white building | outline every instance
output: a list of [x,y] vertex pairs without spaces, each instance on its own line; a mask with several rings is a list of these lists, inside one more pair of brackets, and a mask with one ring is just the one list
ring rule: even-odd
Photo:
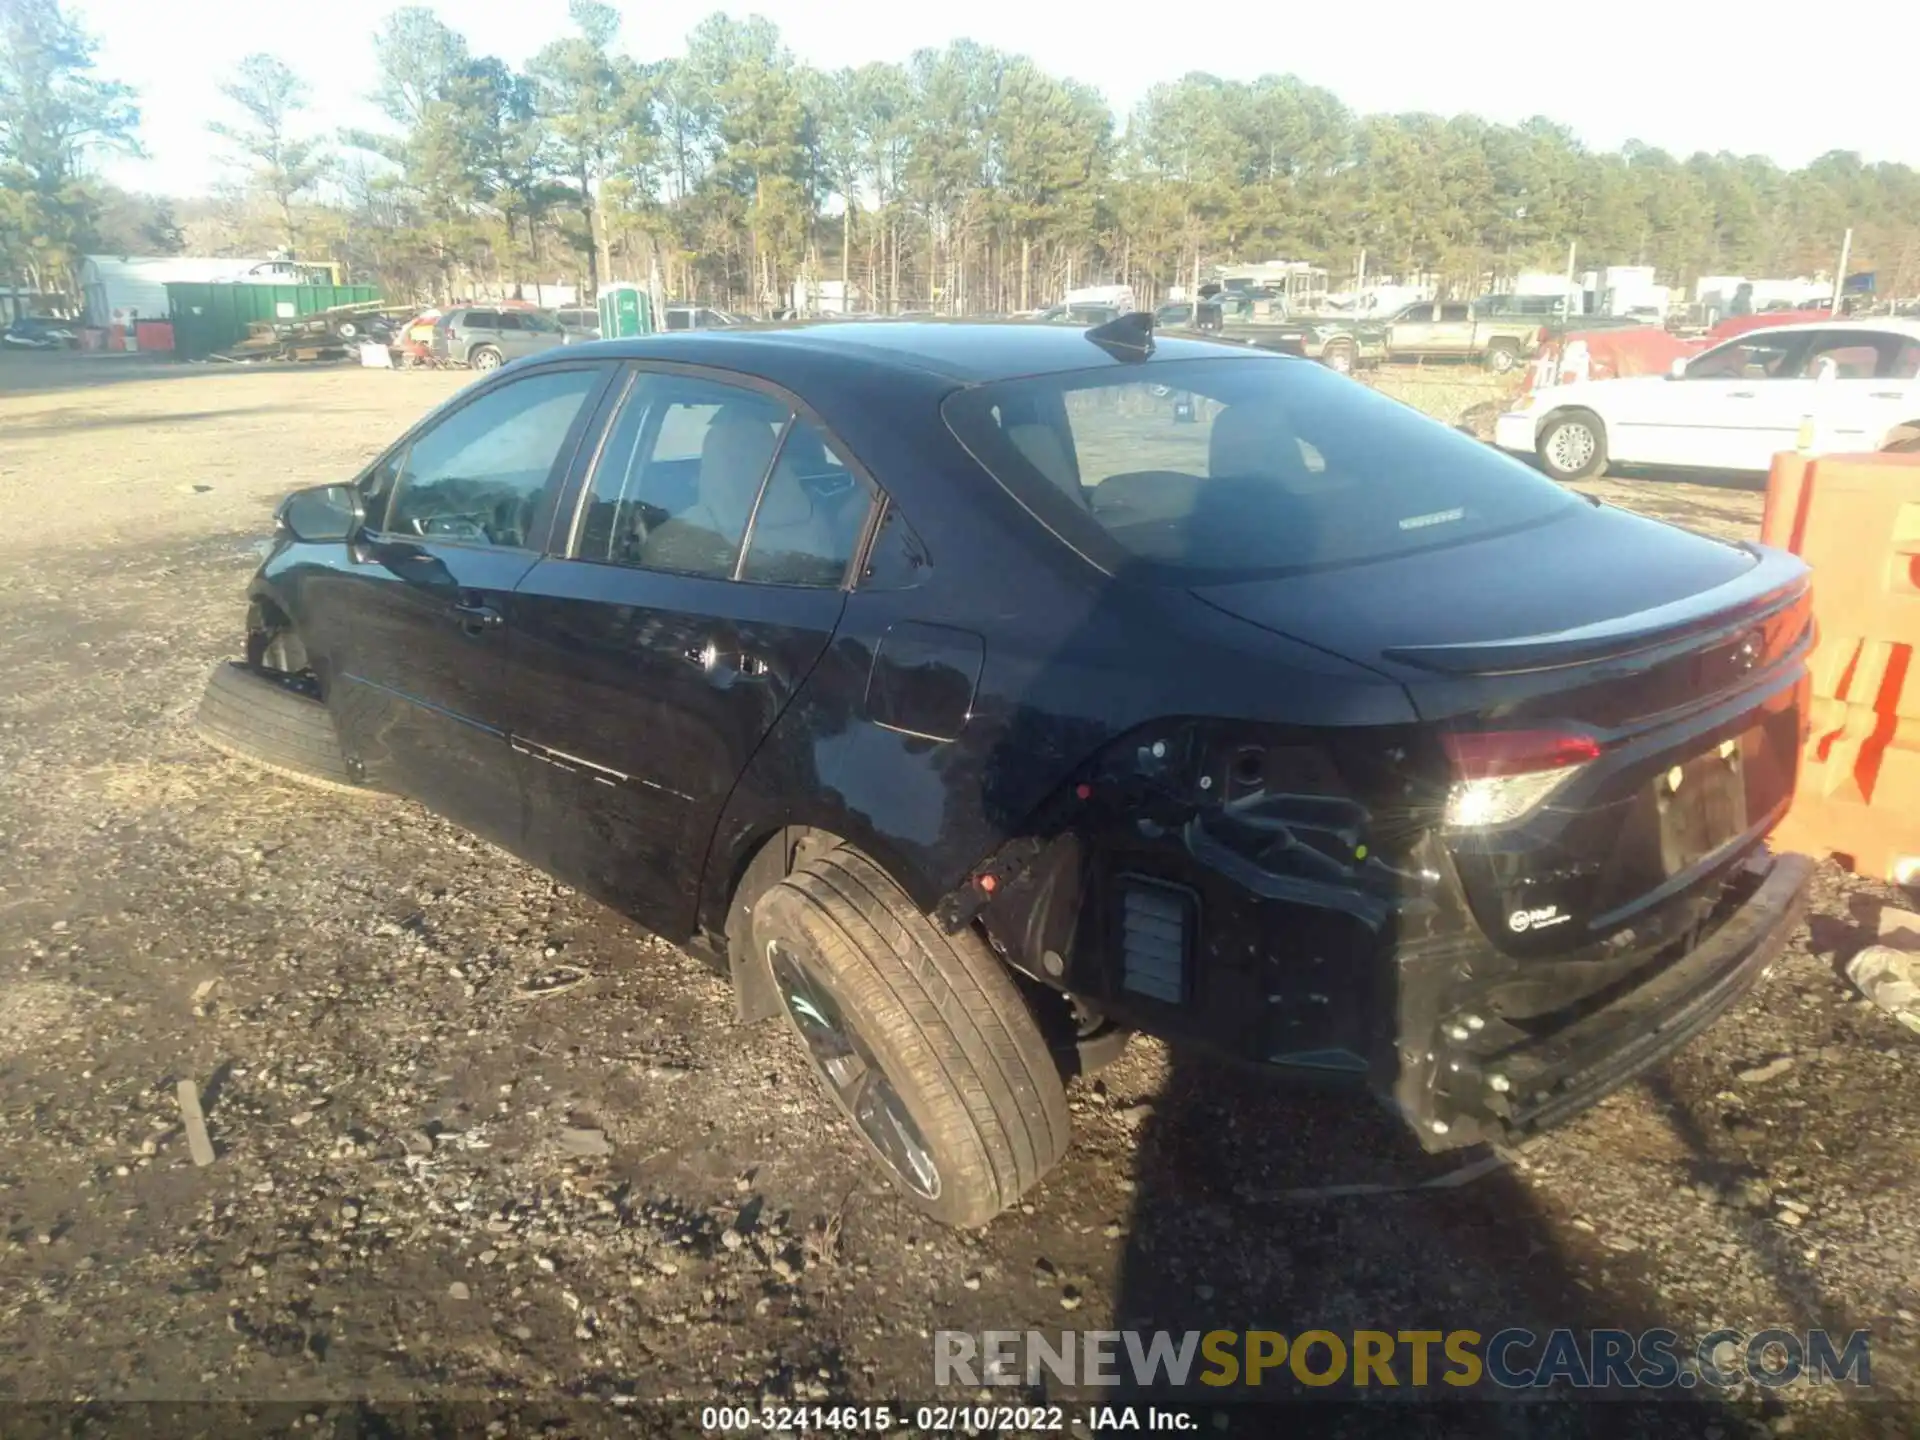
[[165,286],[169,283],[272,281],[282,278],[272,268],[283,263],[262,257],[239,258],[86,256],[80,274],[86,326],[102,328],[131,322],[134,318],[166,319],[170,312]]

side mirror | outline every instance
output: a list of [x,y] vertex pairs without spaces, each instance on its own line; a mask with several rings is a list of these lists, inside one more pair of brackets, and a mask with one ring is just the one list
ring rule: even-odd
[[1684,357],[1680,357],[1673,360],[1669,368],[1669,378],[1680,379],[1685,377],[1689,361]]
[[329,484],[296,491],[284,500],[277,513],[278,522],[296,541],[307,543],[344,543],[356,537],[365,525],[365,514],[361,496],[353,485]]

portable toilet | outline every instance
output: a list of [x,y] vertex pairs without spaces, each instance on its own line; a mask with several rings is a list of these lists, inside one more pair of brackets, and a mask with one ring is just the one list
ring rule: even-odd
[[597,300],[601,339],[654,334],[655,326],[650,297],[644,287],[628,282],[622,282],[602,287]]

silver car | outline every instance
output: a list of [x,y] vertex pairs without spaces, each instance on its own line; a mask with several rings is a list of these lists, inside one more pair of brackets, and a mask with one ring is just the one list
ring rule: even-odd
[[543,312],[524,309],[461,307],[446,311],[435,324],[434,349],[442,358],[471,365],[475,370],[490,371],[507,362],[567,343],[570,337],[555,319]]

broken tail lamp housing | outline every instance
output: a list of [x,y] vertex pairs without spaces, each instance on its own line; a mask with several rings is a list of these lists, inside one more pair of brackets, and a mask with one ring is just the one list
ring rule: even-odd
[[1512,824],[1528,816],[1602,753],[1596,738],[1578,731],[1533,729],[1455,733],[1444,736],[1442,742],[1453,772],[1445,803],[1445,824],[1459,830],[1485,830]]

